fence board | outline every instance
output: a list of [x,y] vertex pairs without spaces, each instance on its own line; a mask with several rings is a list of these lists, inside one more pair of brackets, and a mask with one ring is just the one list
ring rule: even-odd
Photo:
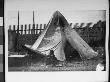
[[40,30],[39,28],[41,34],[42,30],[42,24],[40,24]]
[[9,30],[13,30],[11,28],[11,25],[9,25]]
[[44,24],[44,30],[46,28],[46,24]]
[[27,28],[27,24],[25,24],[25,27],[24,34],[26,34]]
[[38,24],[36,24],[36,34],[38,34],[38,29],[37,31],[38,27]]
[[13,25],[13,31],[15,31],[15,25]]
[[70,23],[70,26],[72,26],[72,23]]
[[[18,38],[17,42],[18,44],[16,45],[20,47],[16,47],[17,50],[20,50],[18,49],[22,50],[22,45],[26,44],[30,44],[31,45],[35,42],[39,35],[42,31],[43,30],[46,28],[47,24],[36,24],[35,26],[30,24],[28,25],[27,24],[19,26],[22,28],[20,30],[17,26],[16,28],[16,25],[9,25],[9,30],[15,31],[16,33],[20,33],[21,34],[17,34],[17,40]],[[97,27],[92,28],[94,27],[89,28],[91,27],[87,27],[91,25],[86,25],[86,26],[82,28],[80,26],[82,25],[78,26],[78,22],[76,25],[75,23],[73,30],[74,28],[84,40],[88,43],[91,41],[89,40],[97,41],[101,40],[103,38],[102,33],[102,31],[107,27],[102,27],[104,28],[100,27],[101,28]],[[72,26],[73,23],[68,24],[72,27],[73,25]],[[19,29],[19,32],[18,31]]]
[[[17,32],[15,33],[20,33],[21,35],[26,34],[39,34],[46,28],[47,24],[33,24],[35,25],[31,24],[33,25],[29,24],[30,25],[24,24],[26,25],[22,25],[19,27],[17,26],[16,28],[16,25],[9,25],[9,30],[12,30]],[[93,29],[98,30],[95,28],[98,28],[102,33],[103,29],[98,27],[92,28],[91,26],[91,28],[87,26],[90,26],[89,22],[85,27],[81,28],[77,28],[79,27],[77,22],[75,25],[71,25],[74,23],[70,23],[69,25],[75,27],[72,29],[74,29],[79,32],[81,32],[82,35],[84,30],[85,33],[83,33],[89,36],[90,35],[88,35],[90,31],[91,33],[93,32],[89,30],[95,30]],[[21,26],[21,30],[20,28]],[[80,24],[80,26],[81,26],[81,25]],[[31,27],[32,27],[32,28],[31,29]],[[95,34],[96,34],[96,33],[95,32]]]
[[31,34],[31,24],[29,24],[29,27],[28,34]]
[[33,24],[33,28],[32,31],[33,29],[33,34],[35,34],[35,24]]
[[23,25],[21,25],[21,35],[23,35]]
[[19,26],[19,25],[17,25],[17,34],[19,34],[19,29],[20,31]]

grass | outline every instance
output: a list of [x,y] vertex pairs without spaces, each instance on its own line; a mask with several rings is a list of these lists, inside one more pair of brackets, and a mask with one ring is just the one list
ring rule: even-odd
[[[8,70],[11,71],[39,71],[37,72],[42,71],[95,71],[96,69],[97,64],[106,59],[100,58],[100,57],[84,61],[83,62],[80,58],[72,59],[72,61],[66,61],[66,63],[61,66],[60,65],[64,62],[59,62],[61,63],[56,66],[50,66],[52,65],[46,66],[45,63],[45,57],[39,55],[39,56],[34,53],[33,54],[34,57],[33,58],[31,54],[31,56],[27,56],[23,58],[10,58],[9,56],[8,61],[8,66],[9,66]],[[104,54],[104,52],[102,47],[101,50],[98,52],[102,52],[99,54],[103,54],[102,53]]]
[[60,67],[60,63],[58,66],[50,66],[52,65],[47,66],[46,67],[45,62],[39,61],[39,63],[35,57],[35,59],[25,58],[9,58],[9,71],[95,71],[96,67],[96,65],[102,60],[88,60],[84,62],[82,61],[77,61],[67,62],[65,65],[61,66]]

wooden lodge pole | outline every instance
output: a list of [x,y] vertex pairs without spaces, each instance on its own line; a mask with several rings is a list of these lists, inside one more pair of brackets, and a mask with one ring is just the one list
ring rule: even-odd
[[17,46],[18,56],[19,54],[19,49],[18,51],[19,47],[19,42],[18,44],[19,40],[18,42],[19,36],[19,10],[18,13],[18,21],[17,32]]
[[33,32],[31,33],[35,34],[35,23],[34,14],[34,10],[33,13]]

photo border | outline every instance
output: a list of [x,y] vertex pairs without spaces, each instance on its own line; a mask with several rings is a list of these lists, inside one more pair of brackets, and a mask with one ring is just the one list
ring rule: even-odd
[[[89,1],[85,0],[86,1],[88,1],[84,3],[87,5],[83,7],[79,6],[80,7],[76,6],[75,5],[75,9],[72,10],[80,10],[81,7],[81,10],[106,10],[106,71],[100,71],[102,72],[96,71],[74,71],[68,72],[70,71],[64,72],[59,72],[61,71],[57,72],[8,72],[8,42],[7,38],[8,39],[7,29],[5,26],[5,69],[6,75],[5,73],[6,79],[6,81],[9,82],[30,82],[30,81],[34,82],[32,81],[37,82],[35,81],[42,82],[52,82],[50,81],[55,82],[63,82],[61,81],[65,82],[82,81],[86,82],[91,81],[96,81],[94,82],[101,81],[107,81],[108,79],[109,63],[108,45],[109,37],[109,14],[108,3],[110,3],[106,0],[89,0],[90,2],[93,1],[96,1],[96,3],[91,5],[92,4],[87,2]],[[76,4],[80,5],[81,4],[81,0],[78,0],[78,2]],[[100,3],[97,2],[101,1],[100,2]],[[102,5],[103,4],[105,5]]]

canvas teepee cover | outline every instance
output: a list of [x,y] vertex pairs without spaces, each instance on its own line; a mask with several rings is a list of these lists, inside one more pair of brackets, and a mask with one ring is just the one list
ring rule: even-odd
[[97,53],[82,39],[75,30],[70,27],[67,21],[63,15],[58,11],[56,11],[53,15],[53,16],[49,22],[46,28],[38,38],[34,44],[31,46],[27,48],[29,48],[35,51],[36,52],[38,51],[44,54],[45,55],[49,55],[50,50],[54,50],[54,54],[57,59],[61,61],[64,61],[66,59],[65,56],[64,50],[65,42],[67,41],[71,44],[73,48],[77,50],[82,58],[86,58],[88,59],[93,57],[97,55]]

